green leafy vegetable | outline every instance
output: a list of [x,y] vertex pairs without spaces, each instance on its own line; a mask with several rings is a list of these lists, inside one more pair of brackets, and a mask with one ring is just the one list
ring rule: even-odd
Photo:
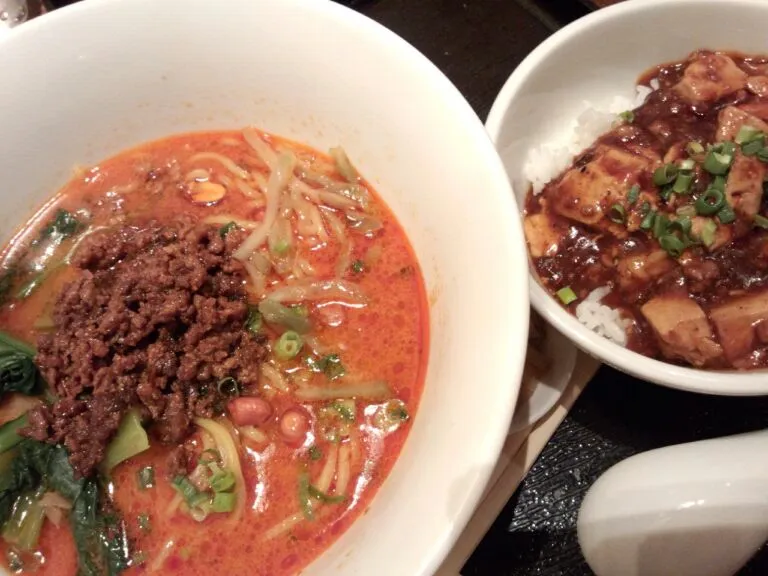
[[308,492],[311,497],[315,499],[324,503],[335,504],[341,503],[345,500],[345,496],[341,495],[330,495],[320,490],[314,486],[310,484],[308,488]]
[[322,372],[331,380],[338,379],[346,374],[346,368],[342,363],[339,355],[335,353],[324,356],[319,359],[313,356],[306,357],[306,363],[311,370],[315,372]]
[[240,395],[241,389],[240,385],[235,378],[231,377],[227,377],[220,380],[217,384],[217,388],[219,393],[224,396],[231,397],[236,397]]
[[16,432],[28,424],[28,416],[25,414],[12,421],[6,423],[0,427],[0,454],[4,453],[19,444],[24,438]]
[[301,472],[298,477],[298,498],[300,507],[305,518],[309,520],[314,520],[314,513],[311,499],[310,488],[310,480],[307,472]]
[[267,298],[259,302],[258,309],[266,322],[282,326],[300,334],[305,334],[311,330],[311,324],[308,318],[295,309],[284,306],[280,303]]
[[42,387],[42,379],[34,362],[35,350],[29,346],[5,333],[0,332],[0,395],[7,392],[18,392],[29,395],[39,392]]
[[0,305],[2,305],[6,300],[13,286],[17,272],[14,268],[10,268],[3,271],[0,277]]
[[253,305],[248,305],[248,315],[245,326],[246,329],[253,334],[256,334],[260,332],[262,327],[263,321],[262,315],[259,311],[258,307]]
[[318,461],[322,458],[323,454],[322,450],[318,446],[314,445],[309,448],[308,453],[310,460],[314,461]]
[[142,425],[138,411],[131,409],[124,416],[114,437],[107,448],[105,457],[101,464],[102,470],[108,472],[120,463],[150,448],[147,434]]
[[219,234],[221,238],[223,238],[231,231],[237,227],[236,223],[234,221],[230,221],[219,229]]
[[69,237],[78,232],[81,228],[81,223],[73,214],[66,210],[58,209],[52,221],[41,231],[40,240],[55,238],[61,239]]

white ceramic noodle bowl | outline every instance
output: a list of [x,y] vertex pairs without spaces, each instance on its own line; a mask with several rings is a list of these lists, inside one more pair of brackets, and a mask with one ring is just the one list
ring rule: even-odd
[[[340,143],[391,206],[408,234],[423,270],[431,304],[431,342],[426,390],[403,454],[369,510],[306,574],[376,575],[432,573],[449,549],[478,501],[502,445],[517,397],[526,344],[528,305],[524,243],[514,201],[503,168],[482,125],[455,87],[423,56],[397,36],[355,12],[325,0],[89,0],[23,25],[0,41],[0,203],[0,231],[5,241],[39,203],[66,181],[74,165],[92,163],[143,141],[182,131],[239,127],[249,124],[325,149]],[[491,248],[496,266],[483,265]]]
[[[549,38],[528,56],[507,81],[490,112],[486,126],[502,157],[520,206],[528,189],[522,170],[527,150],[547,142],[562,139],[565,130],[584,108],[584,102],[589,101],[596,107],[606,109],[616,94],[634,100],[634,86],[639,75],[653,66],[685,57],[693,50],[704,47],[768,54],[768,41],[756,31],[768,26],[768,3],[760,0],[632,0],[596,12],[564,28]],[[531,304],[551,323],[584,350],[613,366],[637,377],[671,387],[705,393],[728,395],[768,395],[768,380],[764,371],[748,373],[706,371],[677,366],[638,355],[599,336],[584,327],[544,290],[532,273],[530,279]]]

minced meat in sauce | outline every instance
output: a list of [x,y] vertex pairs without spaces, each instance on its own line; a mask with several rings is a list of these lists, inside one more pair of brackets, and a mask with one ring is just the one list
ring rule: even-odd
[[56,403],[33,410],[26,434],[37,439],[66,445],[72,466],[85,477],[98,465],[126,410],[137,405],[157,438],[166,443],[179,444],[192,430],[193,417],[210,417],[223,411],[227,398],[216,385],[230,376],[247,392],[256,393],[260,364],[266,353],[264,336],[250,334],[245,328],[248,312],[243,265],[230,256],[245,236],[237,230],[222,236],[216,227],[197,225],[192,218],[181,218],[169,223],[146,222],[93,233],[82,242],[72,264],[79,271],[75,280],[65,286],[55,302],[53,316],[55,331],[39,336],[37,365],[57,398]]

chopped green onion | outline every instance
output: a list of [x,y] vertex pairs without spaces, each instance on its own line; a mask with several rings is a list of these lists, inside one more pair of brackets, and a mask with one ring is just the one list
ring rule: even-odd
[[236,223],[234,221],[230,221],[219,229],[219,233],[220,237],[224,238],[228,233],[236,227]]
[[684,242],[676,236],[672,234],[668,234],[663,236],[659,239],[659,243],[664,250],[674,258],[678,258],[684,250],[686,246]]
[[388,416],[394,420],[407,421],[410,417],[406,408],[403,402],[398,400],[393,400],[388,403],[387,408],[387,412]]
[[689,173],[679,173],[672,187],[672,192],[679,194],[686,194],[689,192],[691,185],[693,181],[693,174]]
[[212,448],[207,449],[203,450],[198,461],[198,464],[203,465],[214,464],[219,464],[222,460],[221,454],[218,449]]
[[355,274],[360,274],[365,271],[365,264],[362,260],[358,259],[358,260],[353,261],[350,267],[352,272]]
[[308,473],[303,472],[298,475],[298,496],[300,507],[305,518],[309,520],[314,520],[314,514],[310,492],[310,482]]
[[311,484],[308,489],[310,496],[324,503],[337,504],[343,502],[346,498],[342,495],[337,495],[333,496],[325,493],[321,491]]
[[634,184],[630,189],[627,196],[627,201],[630,206],[636,203],[639,197],[640,189],[640,185]]
[[343,420],[349,421],[351,422],[355,420],[355,414],[354,409],[349,406],[346,402],[340,401],[336,401],[331,404],[331,408],[337,412]]
[[288,307],[292,310],[298,315],[304,318],[309,318],[309,310],[307,306],[302,304],[293,304]]
[[692,226],[692,222],[690,217],[684,216],[670,222],[666,230],[671,233],[677,230],[679,230],[685,239],[689,235]]
[[763,147],[757,154],[758,159],[762,162],[767,163],[768,163],[768,147]]
[[626,212],[624,207],[621,204],[617,203],[610,207],[608,214],[609,219],[617,224],[621,224],[625,222],[626,216]]
[[679,216],[691,217],[696,216],[697,212],[693,204],[688,204],[678,208],[675,213]]
[[284,361],[289,360],[297,356],[303,347],[303,338],[296,332],[291,330],[287,330],[279,337],[275,344],[274,351],[277,358]]
[[705,158],[703,166],[706,171],[712,174],[719,175],[725,174],[728,170],[734,157],[730,154],[717,152],[713,149],[708,152]]
[[146,466],[138,470],[137,474],[137,478],[140,489],[145,490],[154,487],[155,483],[155,472],[153,466]]
[[712,220],[708,219],[703,225],[700,236],[702,241],[705,246],[709,247],[713,245],[715,241],[715,236],[717,228],[717,224]]
[[137,517],[137,524],[140,530],[144,533],[150,532],[151,528],[150,517],[146,514],[139,514]]
[[279,239],[272,244],[270,246],[271,251],[279,256],[284,256],[289,252],[290,248],[290,244],[287,240],[283,239]]
[[681,171],[690,171],[694,169],[695,167],[695,162],[693,159],[689,158],[681,161],[678,166]]
[[202,492],[198,491],[188,478],[184,476],[177,476],[172,480],[172,485],[182,497],[189,508],[192,509],[200,506],[209,500],[209,496]]
[[322,458],[323,454],[322,450],[318,446],[314,445],[309,448],[308,453],[310,460],[314,461],[318,461]]
[[741,126],[734,140],[738,144],[744,144],[753,141],[761,136],[762,132],[758,129],[754,127],[745,124]]
[[236,502],[236,496],[234,493],[226,492],[218,492],[214,494],[211,509],[213,512],[220,513],[232,512],[235,508]]
[[736,220],[736,216],[733,210],[729,205],[725,204],[719,211],[717,214],[717,218],[719,219],[722,224],[727,224],[731,223]]
[[247,330],[253,334],[256,334],[260,332],[263,324],[263,319],[262,315],[259,311],[258,306],[252,305],[248,305],[248,314],[245,325],[246,330]]
[[696,200],[694,205],[698,214],[705,216],[711,215],[717,213],[722,208],[725,203],[725,194],[721,191],[715,188],[710,187]]
[[754,217],[754,222],[755,226],[765,229],[768,229],[768,218],[761,216],[763,215],[756,214]]
[[236,482],[234,473],[227,469],[220,469],[214,464],[210,465],[215,467],[215,471],[209,480],[209,483],[214,492],[226,492],[234,488]]
[[726,179],[723,175],[717,175],[710,184],[709,187],[720,191],[725,193]]
[[672,182],[676,177],[678,173],[678,167],[673,164],[669,163],[661,166],[654,171],[652,181],[657,186],[663,186]]
[[628,110],[620,113],[619,114],[620,119],[628,123],[632,123],[634,121],[635,115],[634,117],[634,112],[632,110]]
[[651,210],[646,214],[640,224],[640,228],[644,230],[650,230],[653,226],[656,214],[655,212]]
[[225,396],[231,397],[240,396],[240,386],[238,382],[232,377],[225,377],[217,383],[217,388],[219,393]]
[[309,332],[312,328],[311,323],[306,316],[301,314],[298,310],[290,307],[284,306],[280,303],[269,298],[266,298],[258,304],[258,309],[267,323],[279,325],[301,334]]
[[696,156],[701,155],[705,153],[705,149],[701,143],[697,141],[691,141],[686,145],[686,150],[690,156]]
[[325,356],[319,359],[315,357],[311,356],[306,357],[305,362],[312,371],[317,372],[323,372],[330,380],[334,380],[342,376],[346,373],[346,368],[342,363],[338,354],[333,353]]
[[641,206],[640,211],[640,215],[644,217],[650,212],[651,207],[650,203],[646,201]]
[[756,156],[763,149],[765,141],[764,136],[759,139],[753,140],[746,143],[742,145],[741,149],[743,154],[748,157]]
[[733,156],[736,151],[736,144],[731,141],[725,141],[717,144],[711,148],[716,152],[721,153],[729,156]]
[[653,228],[653,233],[654,237],[658,239],[666,234],[669,223],[669,219],[666,215],[662,213],[658,213],[654,219]]
[[579,298],[570,286],[567,286],[557,291],[556,294],[563,304],[567,306]]

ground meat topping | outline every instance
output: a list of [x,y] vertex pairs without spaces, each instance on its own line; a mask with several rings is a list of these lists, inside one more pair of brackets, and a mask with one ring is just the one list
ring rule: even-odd
[[260,364],[266,355],[265,341],[243,329],[248,313],[242,265],[230,256],[243,237],[235,230],[222,237],[216,227],[198,225],[186,217],[170,223],[125,226],[92,234],[83,241],[72,262],[79,276],[60,291],[53,312],[55,331],[40,337],[36,362],[58,399],[51,407],[41,407],[32,412],[26,434],[36,439],[65,444],[73,467],[80,475],[89,475],[98,465],[125,412],[132,406],[139,407],[145,420],[151,422],[154,434],[164,443],[180,443],[190,434],[194,416],[210,417],[223,411],[227,399],[217,390],[217,383],[231,376],[246,390],[256,391]]

